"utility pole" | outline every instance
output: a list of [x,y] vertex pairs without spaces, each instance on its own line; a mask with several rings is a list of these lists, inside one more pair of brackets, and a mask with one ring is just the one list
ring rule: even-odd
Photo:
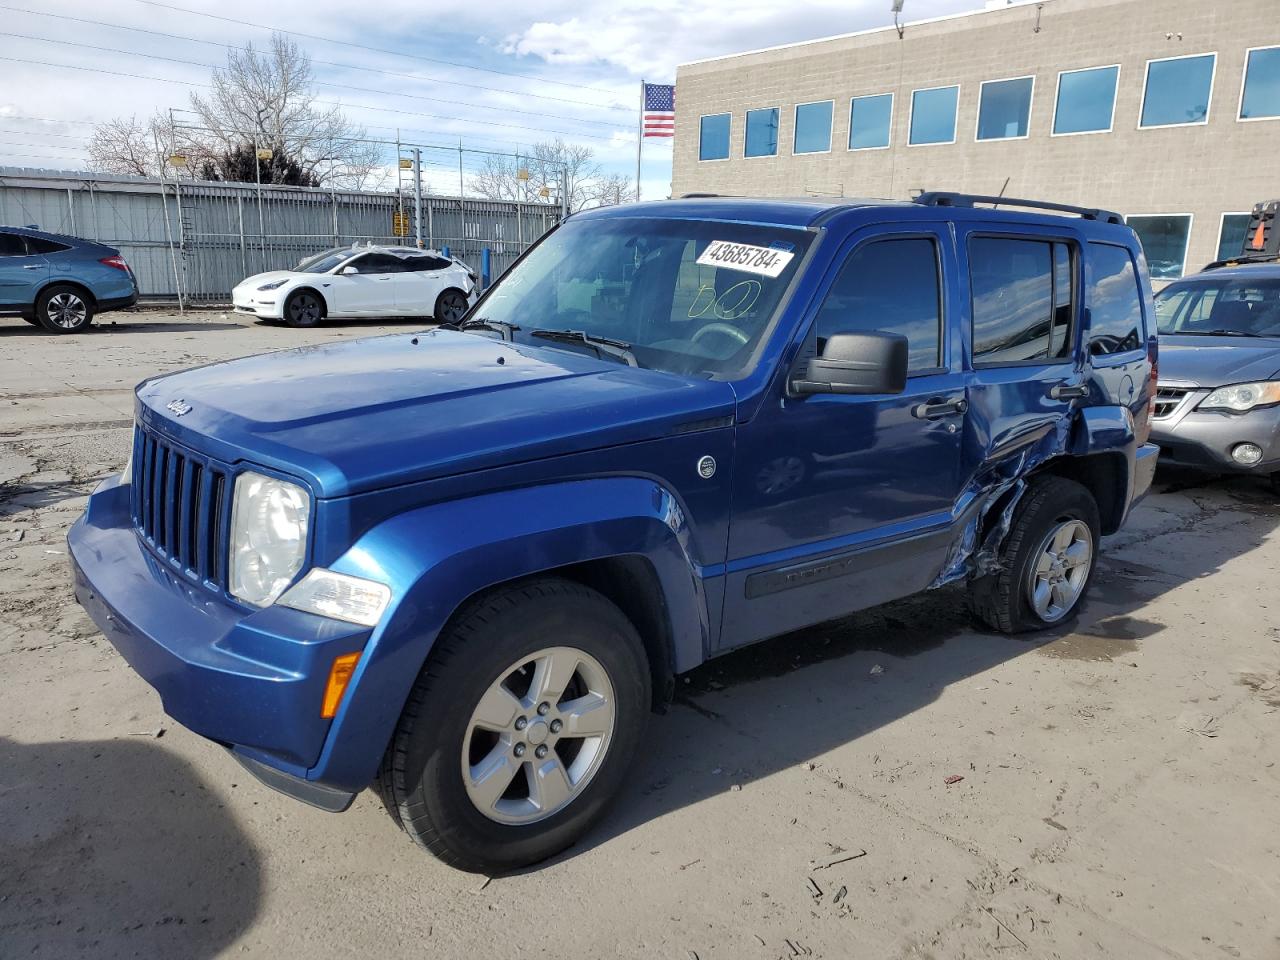
[[418,249],[423,249],[422,222],[422,194],[421,149],[416,146],[413,151],[414,155],[414,182],[415,204],[415,233],[416,245]]

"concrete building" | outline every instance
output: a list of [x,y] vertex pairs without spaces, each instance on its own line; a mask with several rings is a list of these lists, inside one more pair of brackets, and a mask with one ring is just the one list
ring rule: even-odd
[[1142,238],[1155,278],[1170,279],[1198,269],[1224,251],[1237,252],[1253,203],[1280,196],[1280,0],[1050,0],[1010,3],[994,0],[982,11],[905,25],[901,38],[893,27],[686,64],[677,71],[673,195],[696,192],[763,196],[820,195],[904,198],[925,188],[1046,199],[1122,211]]

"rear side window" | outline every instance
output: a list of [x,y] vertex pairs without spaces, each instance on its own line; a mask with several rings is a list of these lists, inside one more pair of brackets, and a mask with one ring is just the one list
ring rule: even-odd
[[1127,248],[1107,244],[1089,243],[1092,272],[1088,295],[1090,318],[1087,349],[1092,356],[1100,356],[1139,349],[1143,344],[1141,295],[1132,258]]
[[70,249],[69,245],[59,243],[45,239],[36,237],[27,237],[27,245],[31,254],[52,254]]
[[871,241],[857,248],[846,261],[820,308],[815,323],[819,352],[832,334],[881,332],[901,334],[908,338],[909,372],[916,373],[941,367],[941,311],[938,250],[935,241],[928,236]]
[[353,260],[349,266],[354,266],[359,274],[387,274],[404,272],[405,264],[403,258],[385,254],[372,253]]
[[1033,361],[1046,361],[1070,357],[1073,277],[1071,250],[1067,244],[1044,240],[985,237],[972,238],[969,248],[973,327],[973,359],[976,367]]
[[27,255],[22,236],[5,233],[0,233],[0,257],[21,256]]

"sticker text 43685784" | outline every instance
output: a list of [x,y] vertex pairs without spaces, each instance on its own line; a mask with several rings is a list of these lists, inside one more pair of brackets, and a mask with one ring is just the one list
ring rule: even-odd
[[795,252],[771,247],[765,247],[718,240],[712,241],[696,261],[700,265],[726,268],[774,278],[778,277],[794,256]]

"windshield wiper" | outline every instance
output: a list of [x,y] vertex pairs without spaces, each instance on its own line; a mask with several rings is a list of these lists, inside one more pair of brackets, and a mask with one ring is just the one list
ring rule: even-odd
[[505,341],[513,341],[515,332],[521,329],[518,325],[506,322],[480,317],[469,319],[458,324],[440,324],[444,328],[462,331],[475,330],[482,330],[499,333]]
[[530,336],[561,342],[582,344],[595,350],[598,356],[611,358],[637,368],[640,364],[631,349],[631,345],[625,341],[591,335],[581,330],[564,330],[536,329],[531,332]]
[[1223,336],[1257,338],[1261,338],[1263,335],[1234,330],[1222,329],[1214,329],[1216,330],[1198,331],[1180,331],[1174,335],[1195,336]]

